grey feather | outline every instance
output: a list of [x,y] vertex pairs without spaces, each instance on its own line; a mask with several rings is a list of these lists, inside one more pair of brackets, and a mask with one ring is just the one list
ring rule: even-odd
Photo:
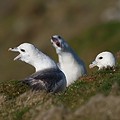
[[55,93],[56,92],[63,91],[63,89],[64,89],[66,85],[66,81],[65,76],[62,71],[58,70],[60,69],[50,68],[52,69],[47,69],[40,71],[36,72],[30,76],[24,79],[23,82],[24,83],[32,87],[33,90],[43,90],[43,89],[47,91],[47,92],[51,92]]

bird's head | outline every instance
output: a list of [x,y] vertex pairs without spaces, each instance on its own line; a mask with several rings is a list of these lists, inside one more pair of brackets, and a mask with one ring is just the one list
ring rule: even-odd
[[54,47],[55,47],[57,54],[60,54],[62,52],[67,52],[67,51],[69,48],[68,44],[66,42],[62,37],[58,35],[54,35],[53,37],[52,35],[51,42]]
[[9,51],[17,52],[21,53],[16,57],[15,56],[14,60],[19,60],[23,61],[27,63],[29,63],[29,62],[31,59],[31,57],[35,49],[36,49],[32,44],[28,43],[24,43],[18,46],[19,47],[9,48]]
[[114,67],[115,65],[115,58],[111,52],[110,52],[104,51],[106,52],[103,52],[97,55],[95,59],[89,66],[89,68],[92,68],[96,66],[100,68],[99,69],[110,67]]

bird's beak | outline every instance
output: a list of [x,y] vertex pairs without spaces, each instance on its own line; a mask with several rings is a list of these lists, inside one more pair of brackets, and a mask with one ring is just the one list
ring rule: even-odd
[[95,61],[93,61],[89,66],[90,69],[96,66],[97,66],[97,62]]
[[51,38],[51,43],[56,47],[61,47],[61,45],[58,39],[54,37]]
[[[16,47],[14,48],[9,48],[8,51],[19,52],[18,48]],[[18,56],[13,59],[15,60],[19,60],[21,58],[21,54],[18,55]]]
[[8,51],[10,51],[19,52],[17,47],[13,48],[9,48]]

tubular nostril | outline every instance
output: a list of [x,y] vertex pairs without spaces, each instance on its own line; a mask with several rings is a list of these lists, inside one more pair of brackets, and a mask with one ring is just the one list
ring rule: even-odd
[[14,48],[9,48],[8,51],[10,51]]

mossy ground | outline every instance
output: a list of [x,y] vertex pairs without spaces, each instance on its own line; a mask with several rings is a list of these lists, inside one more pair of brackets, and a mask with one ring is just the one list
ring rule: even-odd
[[[34,92],[36,91],[31,91],[29,87],[24,85],[19,81],[14,80],[6,82],[1,82],[0,85],[0,120],[4,119],[21,120],[29,120],[27,119],[34,120],[44,119],[51,120],[59,120],[66,119],[64,120],[72,119],[70,120],[75,119],[75,120],[80,119],[76,117],[78,116],[82,114],[81,120],[82,119],[83,119],[87,120],[88,118],[84,113],[84,116],[80,109],[84,107],[89,111],[91,109],[85,107],[90,102],[92,97],[97,95],[99,96],[95,97],[93,101],[96,101],[100,97],[100,101],[96,104],[102,104],[100,102],[106,101],[103,99],[108,99],[108,103],[110,102],[109,101],[108,97],[112,95],[114,99],[120,95],[120,86],[119,88],[120,82],[120,66],[119,66],[114,70],[104,70],[93,72],[87,76],[83,77],[67,88],[66,91],[54,95],[50,93],[46,93],[45,91],[40,91]],[[101,98],[98,94],[104,94]],[[93,115],[90,119],[92,119],[94,115],[94,112],[92,113]],[[112,118],[110,116],[110,120],[111,119],[115,117],[113,115]],[[114,106],[115,101],[111,104],[113,104],[112,106]],[[100,107],[99,109],[103,109],[104,105],[102,108]],[[96,103],[92,102],[92,105]],[[100,113],[95,113],[96,115]],[[96,111],[97,110],[93,110],[91,111]],[[78,115],[79,110],[80,114]],[[104,107],[107,109],[106,106]]]

